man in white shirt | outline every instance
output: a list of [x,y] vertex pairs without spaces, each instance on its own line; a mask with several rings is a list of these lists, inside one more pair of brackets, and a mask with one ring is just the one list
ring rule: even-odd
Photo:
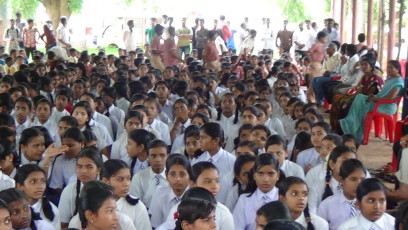
[[270,25],[270,18],[266,18],[266,23],[262,39],[263,45],[262,53],[266,54],[268,51],[272,51],[273,54],[274,44],[274,35],[273,30]]
[[310,47],[307,47],[308,43],[307,42],[308,37],[308,33],[303,27],[303,22],[299,23],[299,31],[296,31],[294,34],[295,52],[299,54],[299,58],[302,58],[306,56],[306,54]]
[[128,20],[127,24],[129,28],[129,29],[124,32],[123,37],[123,41],[125,45],[126,51],[128,52],[136,49],[136,43],[137,35],[135,31],[133,29],[134,25],[134,21],[132,20]]
[[60,24],[56,31],[57,45],[65,49],[67,52],[68,54],[68,49],[71,48],[71,45],[69,41],[69,32],[67,27],[68,19],[64,16],[63,15],[60,19]]

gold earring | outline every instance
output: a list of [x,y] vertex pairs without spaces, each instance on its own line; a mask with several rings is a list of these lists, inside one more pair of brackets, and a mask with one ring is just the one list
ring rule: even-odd
[[92,218],[91,223],[94,223],[94,220]]

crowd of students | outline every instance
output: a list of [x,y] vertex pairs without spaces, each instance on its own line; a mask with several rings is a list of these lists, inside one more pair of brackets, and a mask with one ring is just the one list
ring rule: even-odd
[[[216,34],[209,33],[203,61],[194,54],[186,54],[182,62],[160,68],[161,56],[153,46],[150,54],[138,48],[129,52],[119,49],[119,57],[108,55],[102,50],[97,54],[72,50],[70,60],[60,59],[56,49],[48,51],[46,61],[38,51],[33,51],[32,62],[25,64],[25,56],[16,56],[17,49],[6,55],[5,60],[16,68],[12,75],[6,73],[0,80],[0,229],[154,229],[163,230],[218,229],[222,230],[289,229],[363,229],[368,230],[407,229],[407,203],[402,204],[395,218],[386,212],[388,190],[379,179],[373,178],[356,155],[362,138],[360,120],[380,98],[394,98],[401,95],[402,86],[399,62],[389,61],[384,86],[375,91],[362,92],[351,100],[350,111],[335,129],[323,120],[323,116],[319,113],[320,99],[314,95],[316,79],[328,77],[334,73],[346,78],[337,83],[343,86],[359,86],[367,75],[370,80],[377,69],[375,51],[350,44],[345,45],[347,54],[337,55],[339,45],[331,41],[324,50],[328,35],[325,31],[317,33],[316,42],[306,54],[312,59],[309,71],[308,58],[292,59],[286,55],[274,59],[271,53],[239,57],[226,51],[210,63],[205,60],[207,45],[214,42]],[[162,27],[158,24],[154,37],[160,44]],[[406,172],[401,170],[398,175],[404,184],[407,177]],[[306,92],[299,87],[305,82],[310,86]],[[321,76],[314,76],[323,61]],[[395,107],[383,108],[386,113],[393,113]],[[312,56],[320,55],[323,49],[323,60]],[[374,79],[377,83],[382,79],[375,75]],[[400,146],[405,149],[407,144],[402,141]],[[335,55],[339,60],[330,60]]]

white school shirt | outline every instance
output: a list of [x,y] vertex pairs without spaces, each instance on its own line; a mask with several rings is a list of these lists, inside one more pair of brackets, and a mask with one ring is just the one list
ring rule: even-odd
[[45,127],[48,131],[53,141],[55,141],[57,139],[58,131],[58,126],[55,124],[53,119],[51,119],[51,117],[43,124],[40,123],[37,117],[35,117],[34,121],[31,126],[40,126]]
[[112,105],[107,109],[109,112],[109,118],[111,121],[112,129],[114,134],[116,134],[121,123],[121,121],[124,121],[125,115],[125,113],[120,109],[115,106],[116,105]]
[[[165,176],[165,169],[159,174],[157,174],[152,170],[150,166],[147,168],[142,170],[133,176],[132,181],[130,187],[129,194],[130,194],[136,197],[139,197],[146,206],[148,209],[150,206],[152,195],[156,188],[160,185],[164,185],[168,184],[168,183]],[[160,175],[159,176],[160,183],[158,185],[157,182],[156,175]]]
[[289,160],[285,160],[282,165],[282,166],[279,167],[285,174],[286,177],[293,176],[300,178],[304,180],[305,179],[305,175],[303,169],[298,165],[297,164],[290,161]]
[[115,142],[113,142],[111,150],[111,159],[119,159],[125,161],[129,166],[131,162],[131,158],[128,156],[126,148],[127,143],[128,133],[125,132],[118,136]]
[[[217,202],[215,212],[215,216],[216,230],[233,230],[235,229],[233,216],[226,206],[225,206],[219,202]],[[166,226],[169,227],[170,226],[174,227],[169,229],[167,228],[158,228],[157,230],[161,229],[162,230],[164,229],[173,230],[175,226],[174,214],[177,210],[178,206],[180,202],[172,207],[167,218],[167,222],[163,223],[164,227]]]
[[15,183],[14,179],[13,179],[7,175],[5,174],[0,170],[0,191],[15,187]]
[[38,166],[42,165],[43,157],[42,157],[40,161],[29,161],[25,156],[23,152],[21,152],[21,160],[20,165],[33,164],[38,165]]
[[[239,197],[238,186],[238,184],[235,184],[228,192],[227,198],[225,204],[226,208],[227,207],[232,213],[234,209]],[[244,187],[246,186],[242,185],[240,186],[244,186]]]
[[307,172],[305,180],[309,188],[314,186],[317,182],[318,183],[323,180],[324,182],[325,178],[327,169],[327,164],[324,163],[326,162],[321,162],[321,163],[315,166]]
[[42,202],[42,198],[35,203],[35,204],[31,206],[33,208],[35,212],[39,213],[42,219],[53,225],[56,230],[60,230],[61,228],[61,226],[59,212],[58,208],[51,202],[49,201],[50,206],[51,204],[52,211],[54,214],[55,215],[53,220],[52,221],[46,218],[46,217],[43,211]]
[[[330,229],[336,230],[341,224],[346,222],[348,219],[352,218],[351,214],[352,212],[352,207],[349,200],[345,197],[343,193],[339,193],[329,197],[322,201],[318,207],[316,214],[326,220],[329,224]],[[359,209],[355,208],[356,216],[360,213]],[[357,199],[354,199],[354,203],[355,201]]]
[[112,127],[111,120],[106,116],[96,111],[95,111],[93,115],[92,116],[93,120],[97,122],[99,124],[105,127],[108,131],[112,139],[114,138]]
[[116,100],[116,107],[122,110],[125,114],[127,113],[129,109],[130,103],[126,98],[122,97],[120,99]]
[[168,186],[159,186],[155,191],[152,196],[152,199],[151,204],[149,209],[149,213],[151,216],[151,224],[154,229],[166,221],[166,219],[169,214],[172,207],[180,202],[181,198],[186,190],[188,189],[188,186],[181,196],[178,197],[174,192],[170,186],[171,185],[166,185]]
[[407,185],[408,181],[408,148],[404,148],[402,151],[401,157],[399,165],[399,169],[395,174],[395,175],[398,179],[399,182],[406,183]]
[[[69,223],[72,218],[74,215],[74,213],[76,206],[75,202],[77,194],[77,181],[75,181],[66,186],[63,190],[61,194],[60,201],[58,207],[60,214],[60,221],[63,223]],[[80,186],[80,191],[83,187],[83,185],[81,181]]]
[[136,205],[132,205],[127,202],[125,197],[122,197],[116,201],[117,207],[117,211],[126,215],[132,220],[135,227],[137,227],[137,230],[150,230],[152,229],[148,213],[146,207],[140,199]]
[[[311,222],[316,230],[329,230],[329,226],[326,220],[325,220],[319,216],[318,216],[314,214],[310,214]],[[294,221],[300,224],[306,229],[307,229],[307,224],[306,219],[304,215],[304,212],[300,213],[302,214]]]
[[[117,219],[118,217],[119,226],[118,230],[136,230],[136,229],[131,218],[124,214],[118,211],[116,211]],[[71,220],[69,223],[68,228],[81,229],[82,229],[81,224],[81,222],[78,214],[76,214]],[[139,226],[138,229],[139,230]]]
[[[322,200],[322,197],[324,193],[326,184],[325,185],[325,180],[323,180],[319,183],[317,183],[312,186],[314,187],[309,187],[309,192],[308,201],[309,209],[310,213],[315,214],[317,210],[317,208],[320,204]],[[332,176],[329,183],[329,185],[334,195],[341,193],[342,193],[342,188],[340,191],[339,186],[339,182],[335,179]]]
[[68,185],[70,178],[76,174],[76,165],[77,161],[75,157],[70,159],[65,154],[61,154],[63,155],[60,155],[55,158],[55,162],[52,166],[51,173],[52,173],[49,184],[49,187],[55,189],[62,189],[67,185]]
[[235,160],[236,160],[235,156],[228,152],[221,147],[218,152],[212,157],[210,155],[207,151],[202,154],[197,158],[192,161],[192,165],[193,165],[199,162],[205,161],[209,162],[211,157],[213,163],[219,171],[219,181],[221,186],[219,192],[216,197],[217,201],[218,201],[224,204],[226,200],[227,193],[232,185],[232,178],[226,175],[233,171]]
[[52,113],[50,118],[57,126],[58,127],[59,122],[62,117],[66,116],[70,116],[70,113],[65,109],[62,111],[61,112],[56,109],[56,108],[55,106],[52,110]]
[[323,162],[319,154],[314,147],[313,148],[307,149],[303,151],[300,152],[297,157],[296,162],[299,165],[304,169],[308,164],[312,164],[310,165],[315,166],[322,162]]
[[282,116],[281,121],[283,125],[285,132],[286,136],[286,140],[290,140],[296,133],[295,124],[296,126],[296,120],[293,120],[291,116],[292,115],[289,115],[283,114],[283,118]]
[[228,118],[221,114],[220,119],[215,121],[217,123],[223,128],[225,141],[226,144],[224,148],[229,152],[233,151],[234,147],[234,140],[238,135],[238,133],[240,125],[239,118],[237,124],[234,124],[235,116],[235,111],[234,111],[232,116]]
[[[97,138],[97,146],[99,150],[101,150],[105,148],[105,147],[113,144],[113,141],[106,128],[97,122],[93,120],[91,120],[90,123],[91,129]],[[85,131],[86,127],[85,126],[80,129],[82,132]]]
[[275,118],[269,118],[265,121],[264,125],[268,127],[271,131],[273,131],[279,135],[283,138],[285,139],[286,138],[286,134],[281,121],[279,119]]
[[267,193],[263,193],[258,187],[256,190],[249,198],[247,193],[240,196],[236,205],[233,212],[234,222],[236,230],[255,230],[255,224],[256,214],[257,210],[265,204],[274,201],[278,200],[279,195],[278,188],[274,187],[272,190]]
[[[160,111],[166,115],[169,120],[169,121],[173,121],[174,120],[173,111],[173,105],[170,100],[166,100],[165,104],[162,106],[159,102]],[[165,124],[166,122],[166,121],[162,119],[161,119]],[[164,115],[163,119],[165,117]]]
[[[37,229],[46,230],[55,230],[55,227],[48,222],[44,220],[34,220],[34,223],[37,228]],[[31,227],[28,227],[24,229],[19,229],[22,230],[31,230]]]
[[[15,120],[15,124],[16,128],[15,127],[16,136],[15,141],[16,139],[16,143],[19,143],[20,138],[22,131],[26,129],[31,127],[32,126],[30,120],[28,116],[26,120],[23,124],[19,124],[15,116],[13,116],[14,120]],[[20,149],[19,148],[18,144],[16,147],[16,150]]]
[[372,230],[370,229],[377,230],[393,230],[395,229],[394,224],[395,226],[395,218],[392,216],[386,213],[383,214],[381,218],[374,222],[370,221],[367,219],[360,213],[360,214],[346,221],[345,223],[341,224],[338,230]]
[[294,147],[296,138],[297,136],[297,134],[295,134],[289,141],[287,145],[288,159],[291,159],[293,152]]
[[[179,127],[175,138],[172,144],[171,150],[170,153],[173,153],[178,149],[184,146],[184,139],[185,131],[187,128],[191,123],[191,119],[188,119],[186,122]],[[174,122],[173,121],[170,125],[169,123],[169,129],[172,130],[174,126]]]
[[154,118],[152,124],[148,125],[149,126],[150,126],[155,130],[159,132],[161,136],[161,138],[167,145],[171,145],[170,137],[169,126],[165,123],[160,120]]

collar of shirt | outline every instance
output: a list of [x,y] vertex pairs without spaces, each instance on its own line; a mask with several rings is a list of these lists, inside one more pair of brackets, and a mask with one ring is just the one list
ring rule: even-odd
[[156,174],[152,169],[153,168],[149,167],[150,180],[153,180],[154,179],[156,175],[161,175],[162,179],[166,179],[165,173],[165,169],[163,169],[163,170],[160,174]]
[[16,174],[17,168],[14,168],[9,177],[12,178],[14,178]]
[[23,124],[19,124],[17,121],[17,119],[15,119],[16,129],[21,126],[25,127],[23,128],[28,128],[30,123],[29,121],[29,117],[28,116],[26,120]]
[[112,113],[113,109],[114,111],[115,106],[112,104],[108,109],[109,113]]
[[206,161],[208,161],[211,157],[213,161],[213,162],[217,162],[225,151],[223,148],[220,148],[218,152],[214,155],[213,154],[212,158],[208,151],[205,152]]
[[358,216],[359,220],[360,219],[359,223],[365,228],[362,229],[370,229],[370,228],[375,226],[375,229],[385,229],[385,221],[384,213],[381,217],[381,218],[374,222],[371,221],[367,219],[360,213]]
[[271,200],[269,201],[273,201],[278,199],[278,188],[275,186],[272,190],[267,193],[263,193],[258,187],[255,192],[255,193],[257,200],[262,200],[263,197],[266,196]]
[[340,192],[338,196],[342,204],[343,203],[350,203],[351,201],[355,202],[356,200],[356,198],[352,200],[349,200],[345,197],[343,192]]
[[331,188],[334,194],[335,194],[340,191],[337,190],[337,185],[338,187],[339,183],[335,178],[331,177],[330,181],[330,185],[329,185]]
[[303,226],[307,226],[306,217],[305,219],[304,212],[301,212],[301,215],[294,221],[302,225]]
[[228,118],[222,114],[221,115],[221,119],[219,120],[223,120],[228,121],[233,123],[235,116],[235,111],[234,111],[232,116],[231,116]]

